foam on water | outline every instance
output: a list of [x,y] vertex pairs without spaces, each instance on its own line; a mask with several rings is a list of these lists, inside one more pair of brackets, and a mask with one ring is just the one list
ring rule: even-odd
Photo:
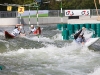
[[87,75],[100,75],[100,67],[98,68],[97,68],[94,70],[95,71]]
[[[97,54],[91,51],[87,48],[84,48],[77,46],[74,44],[69,45],[65,44],[65,46],[61,48],[59,48],[54,45],[46,44],[46,47],[44,47],[37,49],[36,48],[30,49],[24,49],[22,48],[16,51],[11,51],[4,53],[2,53],[0,54],[1,58],[6,58],[4,62],[4,59],[1,59],[1,62],[4,64],[6,64],[6,69],[8,69],[17,73],[20,75],[23,74],[23,75],[27,74],[31,75],[32,73],[41,75],[44,74],[51,74],[56,75],[58,72],[58,75],[71,74],[69,75],[73,74],[76,75],[80,75],[80,74],[82,75],[87,74],[87,69],[89,73],[89,71],[92,67],[91,66],[88,62],[90,61],[87,61],[91,59],[95,60],[93,58],[97,57]],[[26,66],[27,68],[25,72],[25,70]],[[93,65],[96,63],[92,64]],[[17,67],[16,65],[17,63]],[[38,71],[39,69],[39,73]],[[88,69],[89,67],[89,70]]]
[[0,35],[3,36],[4,36],[4,33],[2,32],[0,32]]
[[3,42],[8,43],[8,42],[4,40],[0,40],[0,42]]
[[31,37],[25,37],[26,39],[31,40],[37,41],[48,42],[54,42],[49,38],[41,36],[37,37],[39,36],[33,36]]
[[92,37],[93,33],[95,32],[93,31],[86,30],[84,33],[84,37],[87,39],[91,37]]
[[[86,47],[82,47],[78,45],[74,42],[70,43],[70,44],[67,42],[63,44],[63,47],[58,47],[54,44],[44,43],[45,45],[44,47],[38,48],[31,48],[29,49],[21,48],[17,50],[10,51],[2,53],[0,53],[0,63],[5,65],[6,69],[2,72],[7,73],[10,75],[42,75],[95,75],[100,72],[99,71],[100,69],[99,69],[94,70],[95,69],[93,68],[97,67],[100,62],[99,57],[100,59],[100,54],[92,51],[93,50],[90,50]],[[57,40],[62,40],[61,37],[62,37],[61,34],[57,34],[50,38],[41,36],[38,38],[37,36],[29,37],[24,37],[27,38],[29,40],[38,41],[38,39],[42,42],[55,42]],[[87,38],[91,36],[88,33],[87,32]],[[94,71],[93,73],[93,69]]]
[[41,36],[37,37],[39,36],[27,37],[25,37],[26,39],[31,40],[42,42],[54,42],[56,40],[62,40],[62,38],[61,34],[57,34],[55,35],[51,38]]
[[57,40],[62,40],[62,34],[60,33],[61,34],[57,34],[52,37],[52,39]]

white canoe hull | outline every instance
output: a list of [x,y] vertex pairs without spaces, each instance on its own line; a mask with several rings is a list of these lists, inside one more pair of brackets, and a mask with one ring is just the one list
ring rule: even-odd
[[90,38],[86,40],[85,46],[87,46],[87,47],[96,42],[99,38]]

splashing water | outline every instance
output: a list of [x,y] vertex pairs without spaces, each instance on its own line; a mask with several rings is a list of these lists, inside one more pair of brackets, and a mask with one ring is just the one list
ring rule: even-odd
[[[10,50],[11,48],[9,44],[9,50],[5,52],[1,53],[0,54],[0,63],[4,65],[5,67],[6,68],[2,71],[0,71],[0,75],[94,75],[99,74],[99,68],[95,70],[94,69],[98,67],[99,67],[100,63],[100,54],[91,50],[90,50],[86,47],[82,47],[76,44],[76,43],[65,41],[61,39],[61,34],[57,33],[56,34],[52,36],[52,34],[51,34],[53,31],[50,32],[51,36],[53,37],[48,37],[40,36],[39,39],[40,43],[37,43],[38,39],[38,37],[36,36],[29,37],[21,38],[16,39],[16,41],[14,40],[4,40],[6,41],[0,40],[0,42],[1,42],[8,47],[6,44],[12,43],[18,43],[13,47],[15,47],[14,50]],[[17,47],[19,44],[19,42],[24,42],[19,45],[21,46],[18,50]],[[86,36],[87,38],[90,37],[90,33],[86,33]],[[26,48],[27,45],[31,45],[31,43],[33,47],[30,47]],[[42,45],[40,44],[43,44],[43,46],[36,48],[36,46]],[[23,47],[24,43],[26,43],[25,46],[26,47]],[[2,48],[4,46],[1,46],[1,50]],[[58,45],[61,45],[59,48]],[[47,34],[46,31],[45,34]],[[92,33],[91,34],[92,36]],[[34,45],[35,44],[37,45]]]
[[94,33],[94,31],[85,30],[84,35],[84,36],[86,39],[91,38]]
[[100,75],[100,68],[96,68],[93,73],[87,74],[90,75]]

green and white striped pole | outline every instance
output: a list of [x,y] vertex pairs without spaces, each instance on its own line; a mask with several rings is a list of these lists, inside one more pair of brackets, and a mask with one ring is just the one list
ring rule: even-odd
[[29,27],[30,25],[30,5],[29,7]]
[[21,23],[21,13],[20,15],[20,25]]
[[[62,0],[55,0],[60,2],[60,8],[61,10],[60,11],[61,23],[62,28],[61,29],[63,32],[63,25],[62,27],[63,23],[63,17],[62,6]],[[62,35],[62,39],[63,41],[63,37]]]
[[[39,26],[38,17],[38,3],[37,6],[37,26]],[[38,43],[39,41],[39,34],[38,36]]]
[[38,4],[37,7],[37,26],[39,26],[38,17]]
[[[61,1],[61,14],[60,12],[61,20],[61,24],[63,25],[63,17],[62,6],[62,0]],[[63,26],[62,27],[62,32],[63,30]]]
[[[60,5],[61,9],[60,16],[61,17],[61,21],[62,29],[61,29],[63,33],[63,17],[62,6],[62,0],[61,1],[61,7]],[[62,36],[62,41],[63,39],[63,34]]]

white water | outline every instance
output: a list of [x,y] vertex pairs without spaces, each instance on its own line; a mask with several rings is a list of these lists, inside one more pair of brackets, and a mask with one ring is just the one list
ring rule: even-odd
[[84,37],[87,39],[91,37],[92,37],[92,36],[94,32],[92,31],[86,30],[84,33]]
[[44,42],[53,42],[57,40],[62,40],[62,38],[61,34],[57,34],[55,35],[51,38],[44,37],[40,35],[39,37],[37,36],[29,37],[25,37],[26,39],[35,41]]
[[[98,66],[99,66],[100,60],[98,60],[100,56],[100,54],[93,52],[87,48],[79,48],[73,45],[67,46],[65,45],[64,47],[60,48],[57,47],[53,45],[47,45],[47,47],[43,47],[38,49],[24,49],[22,48],[17,51],[10,51],[6,53],[1,53],[0,56],[2,59],[1,58],[1,63],[2,63],[6,66],[6,70],[10,70],[11,72],[15,72],[19,75],[40,75],[44,74],[49,75],[68,75],[66,74],[71,75],[100,75],[96,73],[100,73],[98,70],[100,70],[100,69],[98,69],[93,73],[92,73],[94,69]],[[6,58],[5,60],[2,58]],[[93,74],[90,74],[91,73]]]
[[87,75],[100,75],[100,67],[93,70],[95,71]]
[[[9,51],[4,53],[0,53],[0,63],[2,63],[6,68],[2,71],[1,71],[0,75],[4,75],[2,74],[9,75],[100,75],[100,54],[91,50],[90,50],[86,47],[82,47],[75,44],[76,43],[71,43],[69,46],[69,43],[66,42],[63,46],[63,47],[60,48],[53,44],[50,44],[44,43],[45,47],[42,47],[38,49],[35,48],[31,49],[26,49],[22,48],[17,50],[18,51]],[[60,34],[56,34],[53,38],[49,38],[41,36],[39,37],[39,41],[44,42],[53,42],[57,40],[58,40],[62,41]],[[38,39],[37,35],[36,37],[26,38],[36,42]]]

